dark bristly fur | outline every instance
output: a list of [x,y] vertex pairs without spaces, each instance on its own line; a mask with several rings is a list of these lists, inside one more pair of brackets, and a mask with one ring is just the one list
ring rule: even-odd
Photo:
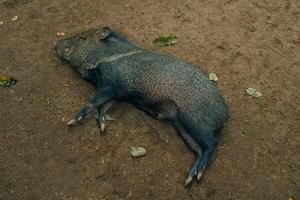
[[212,155],[217,143],[216,134],[219,132],[229,115],[228,109],[223,98],[216,87],[213,84],[203,73],[194,67],[166,54],[159,53],[137,47],[128,41],[122,34],[113,31],[107,27],[94,29],[83,32],[76,35],[56,42],[55,48],[59,56],[68,61],[75,70],[78,71],[83,78],[89,81],[97,87],[97,91],[96,96],[92,98],[88,106],[82,109],[67,125],[74,125],[90,112],[97,109],[102,113],[99,118],[99,122],[103,131],[104,127],[104,113],[114,101],[127,101],[132,103],[156,119],[169,121],[174,127],[183,140],[196,155],[196,159],[193,164],[188,174],[185,185],[188,185],[195,176],[199,180]]

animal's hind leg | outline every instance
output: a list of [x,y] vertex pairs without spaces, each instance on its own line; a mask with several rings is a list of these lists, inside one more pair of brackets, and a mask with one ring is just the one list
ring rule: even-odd
[[172,124],[178,133],[186,144],[191,150],[195,152],[196,156],[196,158],[191,167],[188,173],[188,175],[185,182],[185,186],[189,185],[192,181],[194,176],[196,176],[198,171],[198,169],[202,159],[202,149],[200,145],[192,138],[188,132],[186,132],[179,122],[176,120],[172,122]]
[[212,133],[211,133],[201,126],[192,122],[188,117],[185,117],[181,115],[180,117],[180,121],[183,127],[187,130],[189,130],[191,136],[202,148],[202,156],[199,163],[197,167],[197,180],[201,180],[200,179],[205,168],[208,164],[210,160],[211,159],[216,146],[217,146],[217,140],[213,135]]
[[157,119],[171,121],[172,125],[188,147],[196,154],[196,158],[192,165],[192,166],[189,171],[188,175],[185,182],[185,186],[189,185],[192,181],[193,177],[197,175],[198,169],[202,159],[202,151],[201,147],[181,125],[178,119],[177,113],[177,109],[176,105],[172,102],[167,102],[163,104],[161,104],[160,109],[157,115]]
[[203,150],[203,155],[200,163],[197,170],[197,180],[200,180],[201,177],[203,172],[211,159],[213,155],[215,148],[217,145],[217,140],[213,135],[212,138],[210,138],[203,142],[206,143],[202,146],[206,147]]

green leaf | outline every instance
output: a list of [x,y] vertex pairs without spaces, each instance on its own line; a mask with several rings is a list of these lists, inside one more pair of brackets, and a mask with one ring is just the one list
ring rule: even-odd
[[157,38],[153,41],[155,45],[160,46],[168,46],[173,45],[178,43],[178,37],[174,35],[170,35],[172,34],[168,35],[161,36]]
[[210,73],[209,75],[209,79],[212,81],[217,81],[218,79],[217,75],[214,73]]
[[17,80],[13,79],[15,78],[4,76],[0,76],[0,88],[9,87],[16,84],[17,82]]
[[255,97],[261,97],[262,95],[262,93],[261,93],[257,90],[254,88],[248,88],[245,90],[248,95]]
[[131,153],[132,156],[135,157],[140,157],[146,155],[146,153],[147,153],[145,148],[141,147],[130,147]]

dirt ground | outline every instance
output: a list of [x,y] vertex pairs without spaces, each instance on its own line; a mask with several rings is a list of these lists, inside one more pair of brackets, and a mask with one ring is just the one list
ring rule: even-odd
[[[300,0],[167,0],[163,1],[113,0],[54,0],[50,1],[34,0],[0,0],[0,21],[5,22],[0,27],[0,75],[9,75],[17,79],[18,83],[14,87],[0,89],[0,200],[23,199],[29,200],[60,199],[73,200],[96,199],[110,200],[129,199],[221,199],[288,199],[290,195],[300,196],[300,106]],[[114,107],[109,114],[116,120],[107,124],[108,128],[105,135],[100,135],[96,122],[91,115],[76,127],[68,128],[65,123],[94,95],[94,88],[59,60],[53,48],[53,41],[57,38],[56,33],[61,31],[69,34],[100,25],[107,25],[125,34],[128,38],[139,46],[171,54],[201,69],[207,74],[214,71],[219,77],[217,85],[231,109],[231,116],[221,134],[219,140],[219,145],[210,166],[206,171],[200,183],[195,182],[188,189],[183,186],[186,175],[194,157],[176,134],[173,128],[168,124],[154,120],[128,104],[121,104]],[[172,33],[180,37],[180,43],[174,46],[161,48],[155,46],[152,41],[160,35]],[[132,158],[128,149],[132,146],[145,146],[149,153],[144,157],[137,159]],[[251,98],[244,93],[246,87],[255,87],[264,95],[260,98]],[[19,16],[15,22],[10,19],[14,16]]]

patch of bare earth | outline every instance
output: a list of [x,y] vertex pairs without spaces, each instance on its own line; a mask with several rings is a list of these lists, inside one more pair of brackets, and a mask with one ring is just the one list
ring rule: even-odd
[[[111,200],[126,199],[287,199],[291,195],[300,196],[299,118],[300,54],[300,0],[218,0],[210,1],[182,0],[152,1],[56,0],[51,1],[33,0],[0,0],[0,21],[4,21],[0,28],[0,75],[9,75],[17,79],[18,83],[13,87],[0,90],[0,199],[6,200],[17,199],[107,199]],[[105,135],[99,135],[99,129],[91,115],[76,127],[69,129],[65,124],[88,100],[94,93],[94,88],[86,82],[57,58],[52,43],[57,38],[56,33],[65,31],[66,35],[98,25],[108,25],[128,36],[131,41],[143,47],[171,54],[202,69],[206,73],[215,72],[219,78],[216,84],[224,96],[231,110],[231,116],[221,134],[218,147],[210,166],[206,171],[200,183],[194,182],[190,188],[184,188],[183,184],[187,172],[194,158],[170,125],[154,120],[127,104],[120,104],[111,110],[110,115],[117,120],[107,123],[108,128]],[[179,44],[171,47],[157,48],[151,41],[160,35],[170,33],[177,35],[180,40]],[[145,146],[149,153],[140,159],[132,159],[129,146]],[[254,87],[264,94],[262,98],[249,98],[243,91],[248,87]],[[15,16],[19,16],[16,21],[10,19]]]

